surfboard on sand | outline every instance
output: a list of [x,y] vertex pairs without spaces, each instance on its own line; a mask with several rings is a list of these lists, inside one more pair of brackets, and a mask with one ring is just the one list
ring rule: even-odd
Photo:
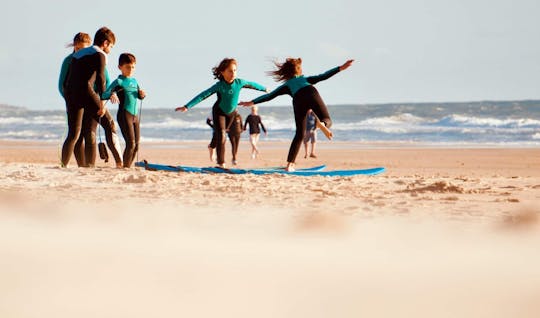
[[[183,172],[187,172],[206,173],[212,171],[202,170],[212,167],[202,167],[179,165],[171,165],[150,163],[146,160],[135,163],[135,166],[144,168],[150,171],[160,171]],[[323,165],[299,169],[297,171],[323,171],[327,166],[323,164]],[[285,167],[270,167],[268,168],[248,169],[246,170],[276,171],[285,171]],[[245,171],[246,169],[235,169]]]
[[233,168],[231,169],[215,167],[209,167],[205,168],[201,168],[203,172],[212,173],[241,174],[253,174],[257,175],[276,174],[280,174],[300,176],[317,176],[340,177],[352,176],[361,175],[376,175],[382,173],[386,170],[384,167],[380,167],[365,169],[332,170],[326,171],[295,170],[291,172],[283,170],[254,169],[237,169]]

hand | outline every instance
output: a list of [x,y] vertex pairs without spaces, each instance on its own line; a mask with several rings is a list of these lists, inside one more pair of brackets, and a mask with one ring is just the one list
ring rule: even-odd
[[119,104],[119,99],[116,93],[115,92],[111,94],[110,98],[110,102],[114,104]]
[[107,110],[105,106],[103,106],[98,110],[97,114],[100,118],[101,117],[105,114],[106,110]]
[[144,90],[140,89],[138,93],[140,98],[140,99],[144,99],[146,96],[146,94]]
[[186,112],[188,111],[188,108],[185,106],[180,106],[182,107],[177,107],[175,110],[175,111]]
[[351,66],[354,61],[353,59],[346,61],[344,64],[339,67],[340,71],[346,70],[347,68]]
[[254,105],[255,104],[251,101],[247,102],[242,102],[238,103],[239,106],[250,107]]

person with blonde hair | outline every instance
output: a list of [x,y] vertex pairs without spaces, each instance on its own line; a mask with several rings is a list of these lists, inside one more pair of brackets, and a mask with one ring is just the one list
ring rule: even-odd
[[262,122],[261,117],[257,114],[258,108],[255,104],[251,108],[251,114],[247,116],[244,126],[245,131],[249,125],[249,131],[250,141],[252,148],[251,154],[251,158],[254,159],[259,155],[259,150],[257,146],[259,140],[260,132],[261,127],[265,134],[266,137],[267,131]]

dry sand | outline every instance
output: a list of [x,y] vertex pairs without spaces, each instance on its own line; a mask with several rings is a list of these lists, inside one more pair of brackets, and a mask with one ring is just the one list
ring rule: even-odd
[[[320,142],[317,159],[297,159],[299,168],[325,163],[332,169],[387,167],[384,175],[334,178],[316,177],[188,174],[113,168],[113,163],[99,162],[97,169],[76,169],[74,157],[69,168],[59,169],[57,144],[0,141],[0,317],[408,317],[540,317],[540,150],[516,148],[455,149],[402,145]],[[205,143],[143,145],[139,158],[158,163],[196,165],[210,165]],[[262,158],[249,160],[248,144],[242,142],[239,157],[240,167],[282,166],[289,144],[261,142]]]

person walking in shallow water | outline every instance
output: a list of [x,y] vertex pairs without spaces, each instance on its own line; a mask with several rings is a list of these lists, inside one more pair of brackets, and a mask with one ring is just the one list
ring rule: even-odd
[[342,65],[334,68],[322,74],[314,76],[304,76],[302,68],[302,58],[287,58],[285,62],[281,63],[275,62],[276,69],[272,71],[268,72],[277,81],[283,81],[283,84],[271,92],[247,102],[240,102],[239,105],[244,106],[252,106],[256,104],[271,100],[277,96],[287,94],[292,96],[296,128],[296,132],[290,147],[287,159],[287,171],[294,171],[295,160],[302,143],[305,131],[306,116],[308,109],[312,109],[315,114],[323,124],[324,129],[330,128],[332,124],[329,113],[326,106],[318,92],[313,85],[323,80],[327,79],[351,66],[354,60],[348,60]]
[[261,127],[266,137],[267,131],[262,122],[261,117],[257,114],[258,107],[254,105],[251,108],[251,114],[247,116],[244,126],[245,131],[249,125],[250,142],[252,149],[251,154],[251,158],[254,159],[259,155],[259,151],[257,145],[259,140],[260,132]]

